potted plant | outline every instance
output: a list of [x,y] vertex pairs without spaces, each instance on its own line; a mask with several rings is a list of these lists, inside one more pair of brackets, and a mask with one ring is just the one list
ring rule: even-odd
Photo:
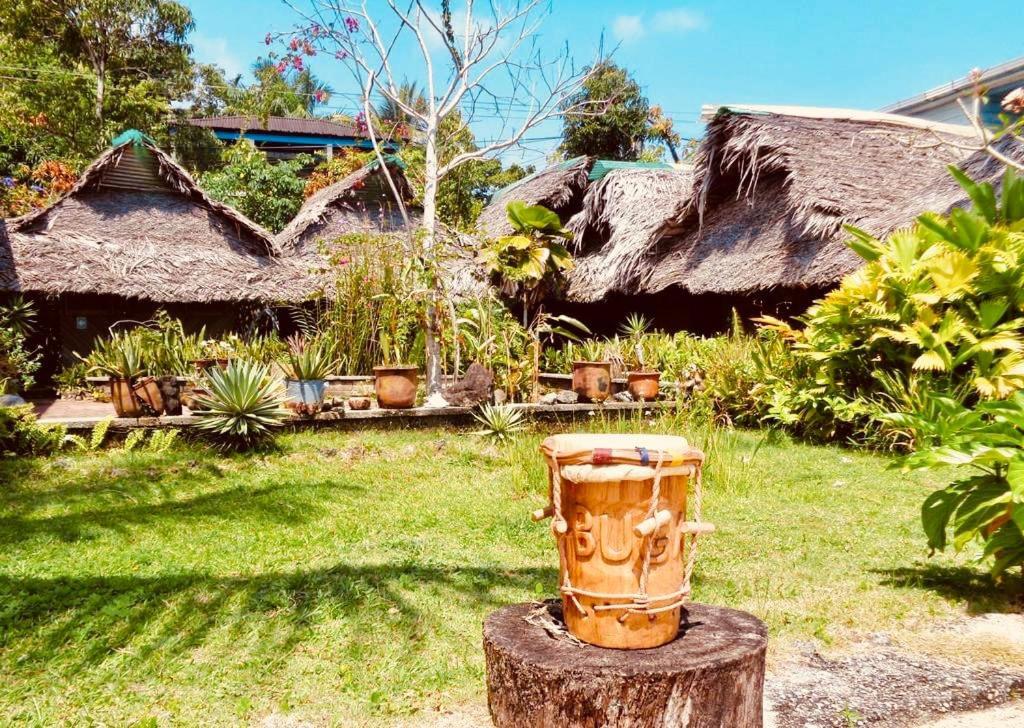
[[113,334],[109,339],[97,339],[93,351],[87,359],[90,365],[90,372],[105,375],[109,378],[111,399],[118,417],[137,417],[143,414],[144,404],[149,409],[158,413],[163,409],[162,399],[156,381],[151,377],[143,377],[144,371],[142,349],[137,335],[130,332]]
[[572,389],[582,400],[597,403],[605,401],[611,394],[611,362],[606,359],[603,344],[591,338],[578,347],[583,359],[574,361],[572,365]]
[[642,315],[633,314],[628,319],[622,330],[626,337],[628,363],[631,367],[626,373],[628,391],[635,400],[642,401],[652,401],[658,398],[660,387],[660,373],[656,370],[649,368],[646,363],[647,359],[645,348],[646,335],[651,323]]
[[287,405],[300,414],[313,415],[322,408],[327,385],[326,378],[336,362],[331,359],[327,345],[322,339],[307,339],[299,334],[287,339],[288,349],[280,363],[286,378],[285,400]]
[[150,371],[154,373],[163,401],[165,414],[173,416],[182,415],[182,392],[185,379],[190,369],[187,349],[189,338],[185,333],[180,320],[172,319],[162,311],[157,314],[157,328],[148,332],[145,338],[150,344],[148,355]]
[[212,367],[217,367],[222,370],[226,369],[234,352],[228,342],[220,340],[203,340],[201,348],[201,355],[191,361],[197,374],[202,374]]
[[379,407],[387,409],[402,409],[414,407],[418,386],[418,366],[403,363],[403,353],[399,337],[394,337],[386,332],[382,332],[381,337],[382,364],[373,368],[375,383],[375,391]]

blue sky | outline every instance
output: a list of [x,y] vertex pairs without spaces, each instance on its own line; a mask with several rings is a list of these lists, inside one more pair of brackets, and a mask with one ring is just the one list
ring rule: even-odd
[[[606,48],[618,45],[614,58],[633,73],[651,102],[659,104],[676,119],[676,129],[684,136],[698,136],[702,128],[697,120],[702,103],[754,103],[876,108],[966,74],[973,67],[985,68],[1024,54],[1020,25],[1024,17],[1019,0],[990,0],[984,3],[863,0],[855,3],[823,2],[741,2],[690,4],[636,0],[553,0],[553,12],[543,28],[544,40],[553,44],[567,41],[578,62],[593,59],[603,32]],[[198,59],[219,64],[231,73],[244,71],[255,57],[268,51],[262,40],[268,31],[287,31],[296,21],[294,12],[279,0],[184,0],[194,11],[197,27],[192,39]],[[336,62],[321,55],[313,60],[312,69],[340,91],[354,91]],[[544,153],[557,143],[542,140],[516,157],[541,164]],[[476,127],[478,138],[494,133],[486,120]],[[558,133],[558,125],[535,132],[534,138]],[[331,106],[347,103],[337,96]],[[310,0],[292,0],[301,7]]]

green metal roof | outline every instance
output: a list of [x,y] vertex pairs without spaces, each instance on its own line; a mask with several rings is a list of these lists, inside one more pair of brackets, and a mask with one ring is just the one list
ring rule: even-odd
[[589,180],[593,182],[601,179],[613,170],[624,169],[674,169],[671,165],[661,162],[644,162],[628,161],[596,160],[589,174]]
[[135,129],[128,129],[113,139],[111,146],[116,147],[123,145],[130,142],[137,146],[147,143],[156,146],[156,142],[152,138],[140,131]]

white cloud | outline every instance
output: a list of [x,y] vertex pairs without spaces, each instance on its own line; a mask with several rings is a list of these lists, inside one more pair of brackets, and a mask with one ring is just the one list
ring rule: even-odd
[[702,12],[681,7],[657,11],[650,19],[640,15],[622,15],[615,17],[612,23],[612,30],[614,37],[623,42],[630,42],[638,40],[648,33],[673,33],[678,34],[705,29],[708,25],[708,21]]
[[203,62],[216,65],[223,69],[229,78],[245,72],[247,65],[229,50],[226,39],[219,37],[211,37],[197,31],[191,37],[191,41],[196,57]]
[[612,30],[615,37],[621,41],[628,42],[637,40],[645,34],[644,22],[640,16],[628,15],[622,15],[615,18],[612,25]]
[[681,7],[657,12],[654,17],[653,22],[654,29],[661,32],[687,32],[707,28],[707,20],[701,12]]

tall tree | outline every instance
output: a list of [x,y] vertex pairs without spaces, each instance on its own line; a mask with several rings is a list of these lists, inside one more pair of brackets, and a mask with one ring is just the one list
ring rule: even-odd
[[[509,3],[481,3],[465,0],[454,9],[451,0],[442,0],[440,12],[426,0],[385,0],[372,13],[366,0],[308,0],[308,11],[299,10],[303,26],[298,37],[289,33],[289,48],[327,51],[343,63],[362,92],[363,119],[379,158],[383,157],[379,131],[375,127],[371,105],[380,95],[393,101],[417,123],[424,145],[422,259],[435,262],[439,182],[466,163],[486,159],[523,142],[528,132],[544,122],[569,114],[597,112],[601,102],[591,97],[578,104],[564,104],[590,75],[576,68],[566,51],[556,46],[554,55],[546,55],[537,41],[539,29],[551,6],[547,0],[515,0]],[[442,121],[457,109],[461,112],[464,125],[472,124],[478,113],[499,118],[497,137],[442,162],[443,136]],[[441,293],[438,288],[426,311],[427,386],[431,395],[440,391],[442,377],[439,342]],[[426,109],[417,109],[402,100],[394,68],[397,58],[415,54],[422,65]]]
[[81,158],[90,156],[128,125],[154,130],[167,114],[171,101],[189,92],[193,80],[191,50],[186,41],[194,25],[190,10],[174,0],[0,0],[0,63],[19,69],[0,84],[0,105],[17,112],[0,120],[0,143],[17,135],[6,130],[40,131],[32,140],[40,147],[22,151],[18,154],[47,154],[50,149],[62,156]]
[[585,155],[614,160],[634,160],[638,159],[648,138],[648,125],[651,109],[638,84],[625,69],[605,58],[589,70],[589,75],[579,91],[564,102],[567,106],[584,104],[597,100],[610,100],[606,113],[599,115],[567,115],[563,117],[563,131],[560,151],[569,158]]

